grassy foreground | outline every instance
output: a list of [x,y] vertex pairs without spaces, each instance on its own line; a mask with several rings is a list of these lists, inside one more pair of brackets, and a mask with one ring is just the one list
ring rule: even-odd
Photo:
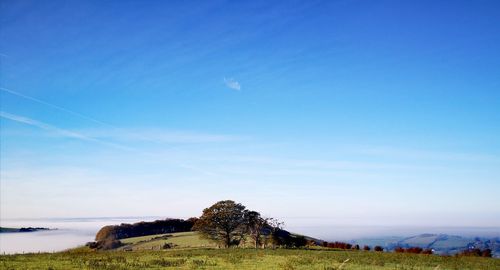
[[205,248],[183,249],[175,249],[159,251],[119,251],[97,252],[82,248],[66,252],[16,255],[6,255],[0,256],[0,269],[156,269],[305,269],[402,269],[500,269],[500,260],[489,258],[465,257],[442,257],[438,256],[390,253],[381,253],[357,251],[317,250],[304,250],[278,249],[274,250],[234,249],[215,249]]

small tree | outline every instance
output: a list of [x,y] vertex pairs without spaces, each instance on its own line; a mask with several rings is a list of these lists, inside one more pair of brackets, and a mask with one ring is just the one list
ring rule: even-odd
[[210,207],[203,210],[203,214],[196,222],[193,228],[201,232],[202,235],[209,239],[222,243],[225,247],[229,247],[232,245],[239,244],[244,235],[246,228],[245,216],[246,211],[244,206],[231,200],[226,200],[224,201],[219,201]]
[[246,223],[248,232],[250,236],[254,242],[254,245],[256,249],[261,245],[261,239],[263,230],[265,229],[268,224],[267,223],[267,219],[261,217],[260,213],[259,213],[255,211],[247,211],[246,214]]
[[269,218],[265,221],[267,221],[268,227],[270,231],[270,238],[272,245],[273,249],[274,248],[281,243],[279,235],[279,233],[282,229],[284,225],[284,222],[282,222],[274,218]]

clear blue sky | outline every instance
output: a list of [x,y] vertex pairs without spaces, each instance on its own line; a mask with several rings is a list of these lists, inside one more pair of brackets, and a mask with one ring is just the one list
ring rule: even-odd
[[136,216],[140,215],[183,216],[199,215],[203,208],[220,199],[234,199],[254,209],[294,224],[294,218],[324,218],[336,224],[500,226],[500,1],[486,1],[256,1],[5,1],[1,8],[1,217]]

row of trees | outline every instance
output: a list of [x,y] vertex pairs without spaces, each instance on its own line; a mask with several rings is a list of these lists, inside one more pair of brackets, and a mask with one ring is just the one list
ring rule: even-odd
[[273,218],[264,217],[258,212],[246,209],[244,205],[235,202],[231,200],[224,200],[216,203],[210,207],[203,210],[202,215],[195,223],[192,229],[200,232],[204,237],[217,242],[223,247],[237,246],[249,238],[255,248],[264,247],[269,244],[273,246],[282,245],[292,247],[304,246],[308,243],[304,237],[296,236],[290,234],[282,229],[283,223]]
[[187,220],[179,219],[172,219],[158,220],[150,222],[141,222],[130,224],[123,223],[118,225],[105,226],[98,231],[95,238],[95,242],[88,242],[86,245],[92,249],[105,250],[115,249],[123,245],[120,240],[125,238],[142,236],[147,235],[161,234],[179,232],[191,231],[192,228],[197,218],[191,218]]
[[115,240],[133,237],[148,235],[190,231],[194,224],[196,220],[195,218],[191,218],[187,220],[179,219],[172,219],[158,220],[150,222],[141,222],[130,224],[123,223],[119,225],[109,226],[105,226],[98,231],[95,238],[96,241],[100,241],[112,239]]

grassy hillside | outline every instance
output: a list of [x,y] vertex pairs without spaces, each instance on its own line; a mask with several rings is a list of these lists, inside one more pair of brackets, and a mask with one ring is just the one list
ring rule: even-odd
[[154,235],[122,239],[120,240],[125,246],[118,249],[125,250],[157,250],[162,249],[163,245],[168,243],[175,248],[188,248],[211,247],[217,247],[217,245],[210,241],[201,237],[197,232],[180,232],[182,233],[162,234]]
[[443,257],[439,256],[355,251],[279,249],[275,250],[233,249],[208,249],[204,248],[186,249],[174,249],[159,251],[138,251],[132,252],[120,251],[97,252],[83,248],[71,251],[49,254],[33,254],[0,256],[0,269],[140,269],[284,269],[288,270],[299,269],[354,269],[418,269],[422,270],[449,269],[500,269],[500,260],[489,258],[465,257]]

